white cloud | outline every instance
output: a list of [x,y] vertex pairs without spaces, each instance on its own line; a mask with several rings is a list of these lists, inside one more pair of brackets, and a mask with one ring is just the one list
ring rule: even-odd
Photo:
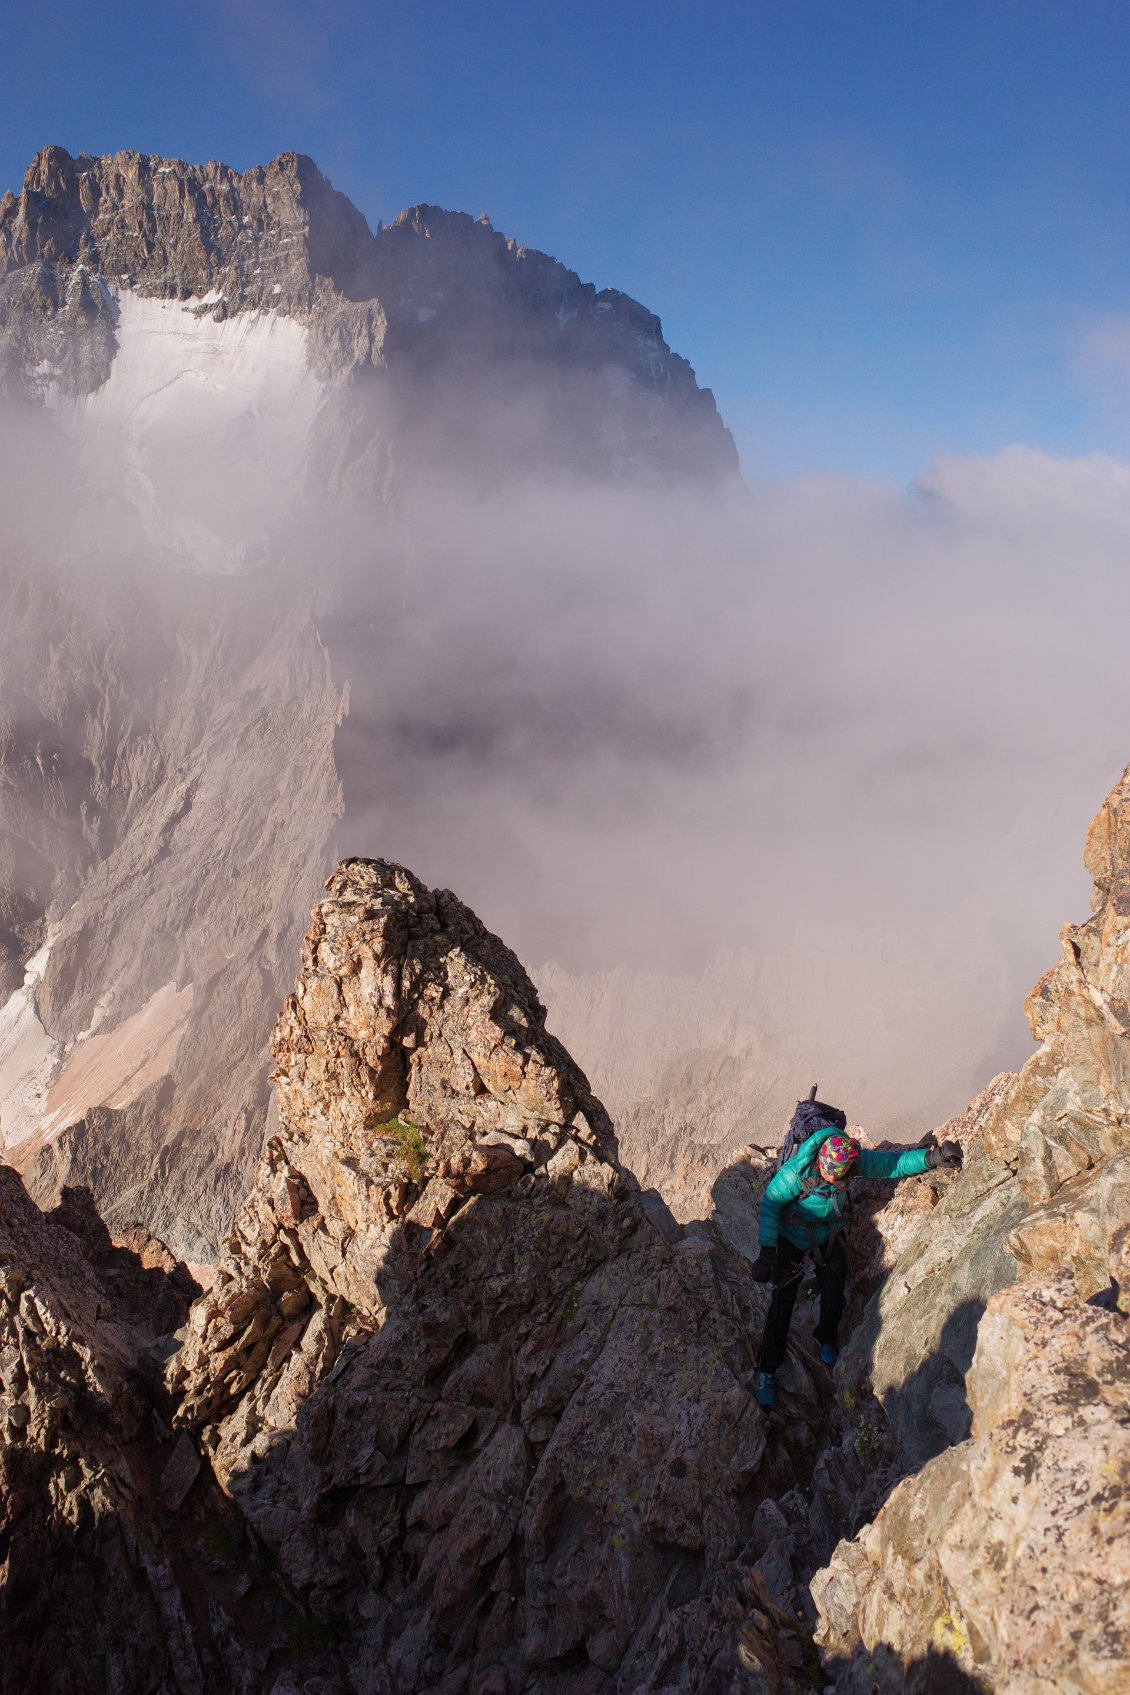
[[[624,964],[638,970],[699,973],[725,948],[767,963],[769,1000],[741,1012],[771,1034],[787,1007],[790,1032],[824,1057],[815,1074],[851,1073],[860,1115],[929,1113],[960,1104],[991,1067],[1025,1055],[1020,1000],[1055,955],[1059,927],[1087,910],[1080,855],[1085,826],[1130,753],[1130,713],[1119,639],[1130,621],[1130,465],[1112,458],[1060,459],[1017,446],[988,459],[943,459],[907,491],[837,477],[757,489],[748,502],[564,483],[479,492],[437,478],[406,492],[398,508],[348,515],[332,507],[288,528],[278,592],[316,597],[339,675],[353,678],[353,709],[337,741],[348,808],[341,849],[401,859],[431,883],[455,888],[533,965],[552,957],[576,972]],[[5,497],[8,532],[43,533],[44,486],[22,472]],[[194,463],[194,498],[209,500],[207,456]],[[784,1068],[789,1056],[779,1044],[765,1063]]]

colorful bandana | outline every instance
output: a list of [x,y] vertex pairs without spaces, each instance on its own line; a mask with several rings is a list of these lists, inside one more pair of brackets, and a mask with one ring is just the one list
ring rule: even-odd
[[845,1177],[858,1158],[861,1150],[859,1142],[848,1136],[835,1134],[828,1137],[821,1146],[817,1155],[817,1168],[820,1175],[826,1182],[837,1182]]

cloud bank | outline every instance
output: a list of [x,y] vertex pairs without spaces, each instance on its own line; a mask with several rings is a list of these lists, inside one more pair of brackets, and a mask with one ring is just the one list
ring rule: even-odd
[[1086,911],[1082,831],[1130,751],[1130,725],[1114,635],[1126,616],[1130,469],[1106,458],[1069,462],[1017,447],[991,459],[942,461],[908,491],[830,479],[755,490],[748,502],[541,486],[479,502],[433,487],[414,504],[380,610],[349,663],[355,677],[373,660],[341,744],[347,796],[346,846],[404,859],[431,881],[456,884],[529,961],[553,960],[574,975],[625,967],[637,973],[701,974],[726,952],[740,1005],[718,1020],[720,1041],[774,1035],[781,1062],[805,1061],[866,1096],[860,1110],[918,1129],[961,1104],[992,1069],[1021,1062],[1029,1046],[1019,1003],[1053,957],[1060,924]]
[[[676,1000],[631,1075],[644,1082],[653,1047],[757,1045],[785,1104],[815,1076],[850,1093],[856,1116],[915,1133],[961,1105],[992,1069],[1021,1062],[1028,1047],[1019,1002],[1054,955],[1058,927],[1086,910],[1079,851],[1085,825],[1130,752],[1130,726],[1117,638],[1126,618],[1130,466],[1101,456],[1069,462],[1018,446],[989,459],[940,461],[909,490],[834,478],[755,488],[747,496],[548,479],[486,488],[432,471],[404,481],[391,504],[304,499],[278,506],[268,539],[245,556],[265,610],[308,603],[352,704],[334,745],[345,801],[339,850],[401,859],[431,883],[454,887],[535,967],[554,962],[564,1023],[595,1028],[566,1003],[562,982],[618,971],[622,1005],[609,1007],[607,1043],[635,1041],[649,973],[709,985]],[[9,426],[4,492],[5,568],[61,558],[92,601],[108,560],[148,573],[147,596],[174,600],[190,559],[152,548],[152,515],[124,480],[91,487],[89,451],[61,500],[58,435]],[[206,419],[197,423],[191,466],[194,510],[205,513],[214,482],[228,531],[238,534],[228,426],[209,452]],[[258,536],[265,507],[252,468],[245,502]],[[171,487],[185,480],[181,455],[165,469]],[[596,1040],[581,1062],[609,1068]]]

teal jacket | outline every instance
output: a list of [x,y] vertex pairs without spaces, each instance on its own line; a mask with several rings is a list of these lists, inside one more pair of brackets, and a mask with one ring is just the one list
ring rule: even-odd
[[[805,1177],[812,1171],[819,1146],[836,1131],[823,1127],[804,1141],[797,1153],[774,1174],[764,1192],[759,1213],[759,1246],[776,1247],[780,1233],[794,1246],[805,1251],[809,1246],[809,1228],[817,1245],[823,1246],[828,1240],[837,1221],[836,1199],[845,1192],[827,1183],[800,1198]],[[896,1181],[928,1170],[927,1149],[909,1149],[899,1152],[862,1149],[853,1175]]]

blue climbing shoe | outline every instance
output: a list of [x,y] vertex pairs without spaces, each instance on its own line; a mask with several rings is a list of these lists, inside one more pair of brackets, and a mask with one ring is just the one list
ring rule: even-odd
[[819,1357],[822,1363],[829,1367],[834,1367],[839,1357],[839,1350],[833,1345],[822,1342],[819,1346]]
[[762,1371],[758,1373],[755,1391],[755,1398],[763,1407],[770,1408],[775,1407],[777,1398],[775,1374]]

